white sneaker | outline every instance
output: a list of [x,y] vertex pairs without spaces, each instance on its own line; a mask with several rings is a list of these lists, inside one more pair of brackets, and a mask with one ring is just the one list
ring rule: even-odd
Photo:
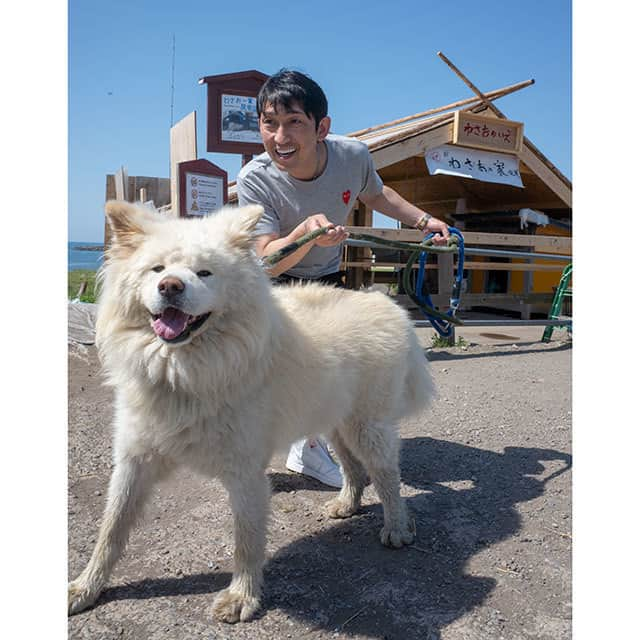
[[310,438],[294,442],[291,446],[286,463],[288,469],[314,478],[327,485],[338,488],[342,487],[343,482],[340,469],[331,456],[324,441],[319,438]]

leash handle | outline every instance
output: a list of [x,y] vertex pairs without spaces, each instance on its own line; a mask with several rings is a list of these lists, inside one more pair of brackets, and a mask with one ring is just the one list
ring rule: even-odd
[[[426,264],[426,251],[422,248],[414,254],[407,265],[409,271],[419,253],[419,264],[415,292],[412,293],[409,286],[410,282],[408,275],[405,279],[405,290],[427,318],[435,330],[443,337],[450,337],[453,332],[453,325],[463,325],[462,321],[456,317],[460,302],[464,265],[464,239],[461,232],[454,227],[448,227],[450,235],[449,245],[457,244],[458,258],[457,272],[450,298],[450,306],[446,313],[439,312],[434,307],[429,293],[423,294],[424,273]],[[434,234],[430,233],[422,242],[425,246],[432,241]]]
[[318,237],[327,233],[332,227],[328,226],[319,228],[302,236],[297,240],[286,245],[268,256],[262,258],[262,264],[267,267],[272,267],[286,257],[297,250],[304,245],[314,240]]

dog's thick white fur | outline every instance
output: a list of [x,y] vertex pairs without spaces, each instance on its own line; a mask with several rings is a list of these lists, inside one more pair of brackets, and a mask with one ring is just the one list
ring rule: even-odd
[[108,382],[115,388],[114,468],[97,543],[86,568],[69,586],[69,613],[79,612],[95,602],[123,548],[153,482],[180,464],[221,480],[228,491],[234,516],[235,564],[231,585],[214,598],[213,615],[227,623],[249,619],[259,607],[270,490],[264,473],[274,451],[305,435],[327,433],[342,466],[345,484],[337,497],[328,503],[328,514],[339,519],[356,513],[369,474],[385,510],[381,542],[394,548],[413,542],[413,533],[399,489],[399,440],[394,426],[399,418],[425,408],[434,392],[426,361],[406,312],[381,293],[359,293],[315,284],[273,287],[252,250],[252,231],[262,212],[261,207],[227,208],[207,218],[160,220],[158,215],[125,202],[109,202],[106,211],[114,235],[103,271],[97,323],[97,344]]

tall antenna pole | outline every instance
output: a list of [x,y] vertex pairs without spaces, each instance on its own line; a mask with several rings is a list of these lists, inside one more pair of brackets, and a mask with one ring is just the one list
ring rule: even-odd
[[172,36],[172,53],[171,76],[171,90],[170,113],[170,127],[172,127],[174,122],[174,115],[173,117],[174,109],[174,90],[175,68],[175,32]]

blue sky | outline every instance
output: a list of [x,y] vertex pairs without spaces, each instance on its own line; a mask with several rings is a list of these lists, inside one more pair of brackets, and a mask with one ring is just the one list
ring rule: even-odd
[[121,2],[96,3],[74,0],[69,1],[69,89],[68,100],[69,126],[69,240],[102,242],[106,175],[124,165],[130,175],[169,177],[169,132],[171,116],[172,39],[175,33],[174,123],[195,109],[198,129],[198,154],[226,170],[233,181],[240,167],[239,155],[206,153],[206,87],[197,83],[202,76],[254,69],[270,74],[286,65],[310,74],[327,92],[334,133],[346,133],[472,96],[470,89],[435,55],[440,49],[481,89],[487,91],[534,77],[536,84],[495,103],[511,119],[525,122],[525,133],[561,171],[571,178],[571,3],[567,0],[524,0],[501,7],[464,0],[454,3],[421,0],[352,2],[294,3],[278,0],[267,2]]

